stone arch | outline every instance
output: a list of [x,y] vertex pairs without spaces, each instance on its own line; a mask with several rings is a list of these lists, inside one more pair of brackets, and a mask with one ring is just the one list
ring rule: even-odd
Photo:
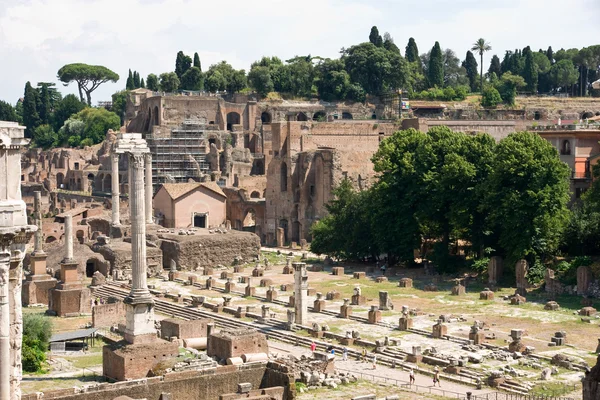
[[227,128],[228,132],[233,130],[233,125],[239,125],[241,120],[240,114],[236,112],[229,112],[227,115]]
[[86,260],[86,277],[91,278],[96,271],[98,271],[106,277],[109,273],[109,264],[96,257],[92,257]]
[[534,120],[536,120],[536,121],[541,119],[541,112],[539,111],[535,111],[534,114]]
[[315,113],[314,112],[313,119],[314,121],[325,122],[327,117],[325,112],[323,111],[319,111]]
[[272,117],[270,113],[265,111],[266,112],[262,112],[261,117],[261,122],[264,124],[270,124],[272,121]]
[[296,120],[299,121],[304,122],[308,121],[308,119],[307,115],[303,112],[299,112],[296,117]]
[[284,161],[281,165],[280,170],[280,182],[281,192],[286,192],[288,184],[287,183],[287,165]]
[[569,155],[571,154],[570,141],[566,139],[564,140],[563,141],[561,147],[561,155]]
[[57,241],[57,238],[54,236],[50,235],[46,237],[45,242],[46,243],[52,243]]
[[250,197],[255,199],[259,199],[260,197],[260,192],[258,191],[254,191],[252,192]]
[[353,115],[351,113],[347,112],[342,112],[342,119],[345,120],[351,120],[353,119]]
[[94,182],[95,178],[94,174],[90,173],[87,176],[87,183],[90,194],[91,193],[94,191]]
[[374,112],[371,117],[372,120],[376,120],[377,118],[377,116]]
[[64,184],[64,174],[62,173],[58,173],[56,176],[56,182],[57,188],[61,188]]
[[153,125],[159,125],[159,111],[158,106],[156,106],[154,107],[153,118]]

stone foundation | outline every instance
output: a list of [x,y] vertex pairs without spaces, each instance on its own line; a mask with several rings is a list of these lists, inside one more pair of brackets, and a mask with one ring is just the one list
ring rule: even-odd
[[410,278],[402,278],[401,280],[400,278],[398,285],[399,287],[408,288],[412,288],[413,286],[413,280]]
[[36,304],[42,304],[49,305],[50,301],[50,290],[54,289],[57,284],[57,280],[47,275],[39,278],[47,278],[45,279],[27,280],[23,282],[22,293],[22,304],[25,306]]
[[78,316],[82,314],[89,314],[91,311],[91,297],[90,290],[86,288],[72,289],[64,289],[56,288],[50,291],[51,295],[49,309],[49,311],[59,317]]
[[332,275],[341,276],[345,275],[344,274],[344,267],[333,267],[332,270]]
[[139,344],[130,344],[123,342],[113,345],[108,345],[103,347],[103,375],[118,381],[123,381],[131,379],[139,379],[147,377],[152,369],[158,364],[165,360],[178,357],[178,347],[177,343],[160,340],[156,340],[151,343]]

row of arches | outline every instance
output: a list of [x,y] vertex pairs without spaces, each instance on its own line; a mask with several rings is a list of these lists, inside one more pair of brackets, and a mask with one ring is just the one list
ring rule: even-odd
[[[307,113],[303,112],[299,112],[295,114],[288,115],[288,122],[293,120],[301,122],[305,122],[309,121],[309,117]],[[341,119],[344,120],[353,120],[353,115],[349,112],[342,112],[341,115],[336,113],[332,114],[332,118],[335,120]],[[312,115],[312,120],[315,121],[323,122],[327,120],[327,114],[323,111],[318,111]],[[266,111],[261,113],[261,122],[264,124],[268,124],[272,123],[272,115]],[[373,119],[376,119],[376,115],[373,113]],[[228,116],[229,119],[229,113]]]

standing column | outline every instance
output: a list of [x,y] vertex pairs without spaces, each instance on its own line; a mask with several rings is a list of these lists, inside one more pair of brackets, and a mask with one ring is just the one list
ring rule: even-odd
[[111,177],[112,203],[112,226],[120,226],[120,204],[119,175],[119,154],[111,154],[111,167],[112,173]]
[[308,277],[306,273],[306,264],[298,262],[296,263],[292,263],[294,269],[295,291],[295,320],[296,324],[306,326],[306,318],[308,310],[307,303],[307,296],[308,282],[307,284]]
[[43,246],[43,235],[42,224],[41,201],[41,191],[34,191],[34,211],[35,223],[39,229],[35,232],[34,243],[34,248],[33,255],[44,255]]
[[152,172],[152,156],[149,152],[145,156],[145,205],[146,223],[151,224],[153,223],[153,195]]
[[2,246],[0,250],[0,400],[11,400],[11,382],[10,343],[10,317],[9,294],[9,281],[10,253],[7,247]]
[[124,299],[127,306],[126,327],[125,338],[131,343],[137,343],[157,337],[154,325],[154,303],[147,286],[146,234],[145,217],[144,165],[144,153],[135,153],[129,153],[129,165],[131,181],[129,182],[131,225],[132,263],[132,288],[130,294]]
[[63,261],[69,262],[73,260],[73,240],[72,215],[67,214],[64,221],[65,249],[65,258]]

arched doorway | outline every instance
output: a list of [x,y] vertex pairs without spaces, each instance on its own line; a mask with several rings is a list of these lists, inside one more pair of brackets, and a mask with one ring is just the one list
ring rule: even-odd
[[260,159],[255,159],[253,165],[250,175],[264,175],[265,171],[264,170],[264,164],[262,160]]
[[571,155],[570,142],[569,140],[565,140],[562,142],[561,151],[561,155]]
[[240,123],[241,117],[240,119],[240,114],[236,112],[231,112],[227,114],[227,129],[228,131],[232,131],[233,127],[233,125],[239,125]]
[[261,122],[264,124],[269,124],[273,121],[272,120],[271,114],[265,111],[261,115]]
[[96,271],[97,270],[96,265],[96,263],[94,259],[88,259],[86,263],[86,277],[91,278]]
[[259,199],[260,197],[260,193],[258,191],[254,191],[252,192],[250,197],[255,199]]
[[534,116],[534,120],[536,120],[536,121],[541,119],[541,112],[539,111],[535,111]]
[[321,122],[325,122],[327,117],[326,118],[326,113],[323,111],[317,111],[313,116],[313,120],[316,121]]
[[308,121],[308,119],[305,113],[303,112],[299,112],[296,117],[296,120],[299,121],[304,122]]
[[284,161],[281,165],[280,170],[280,182],[281,192],[283,192],[287,191],[287,165]]
[[254,209],[250,208],[246,212],[243,222],[242,230],[248,232],[252,232],[254,233],[256,229],[256,213]]
[[82,230],[78,230],[76,233],[77,241],[78,239],[79,244],[84,244],[84,239],[85,241],[84,235],[84,231]]
[[279,222],[279,227],[283,229],[284,235],[284,244],[288,242],[289,239],[288,234],[288,221],[285,219],[281,219]]
[[45,242],[46,243],[52,243],[56,241],[57,241],[56,237],[52,236],[47,236]]
[[158,106],[156,106],[154,107],[153,118],[153,125],[159,125],[159,111]]
[[342,119],[347,120],[352,120],[353,118],[352,114],[348,112],[342,112]]
[[301,232],[302,226],[299,221],[294,221],[292,224],[292,241],[296,242],[297,243],[300,241],[301,237]]
[[56,177],[56,180],[57,188],[61,188],[60,189],[64,188],[64,174],[62,173],[58,173]]

